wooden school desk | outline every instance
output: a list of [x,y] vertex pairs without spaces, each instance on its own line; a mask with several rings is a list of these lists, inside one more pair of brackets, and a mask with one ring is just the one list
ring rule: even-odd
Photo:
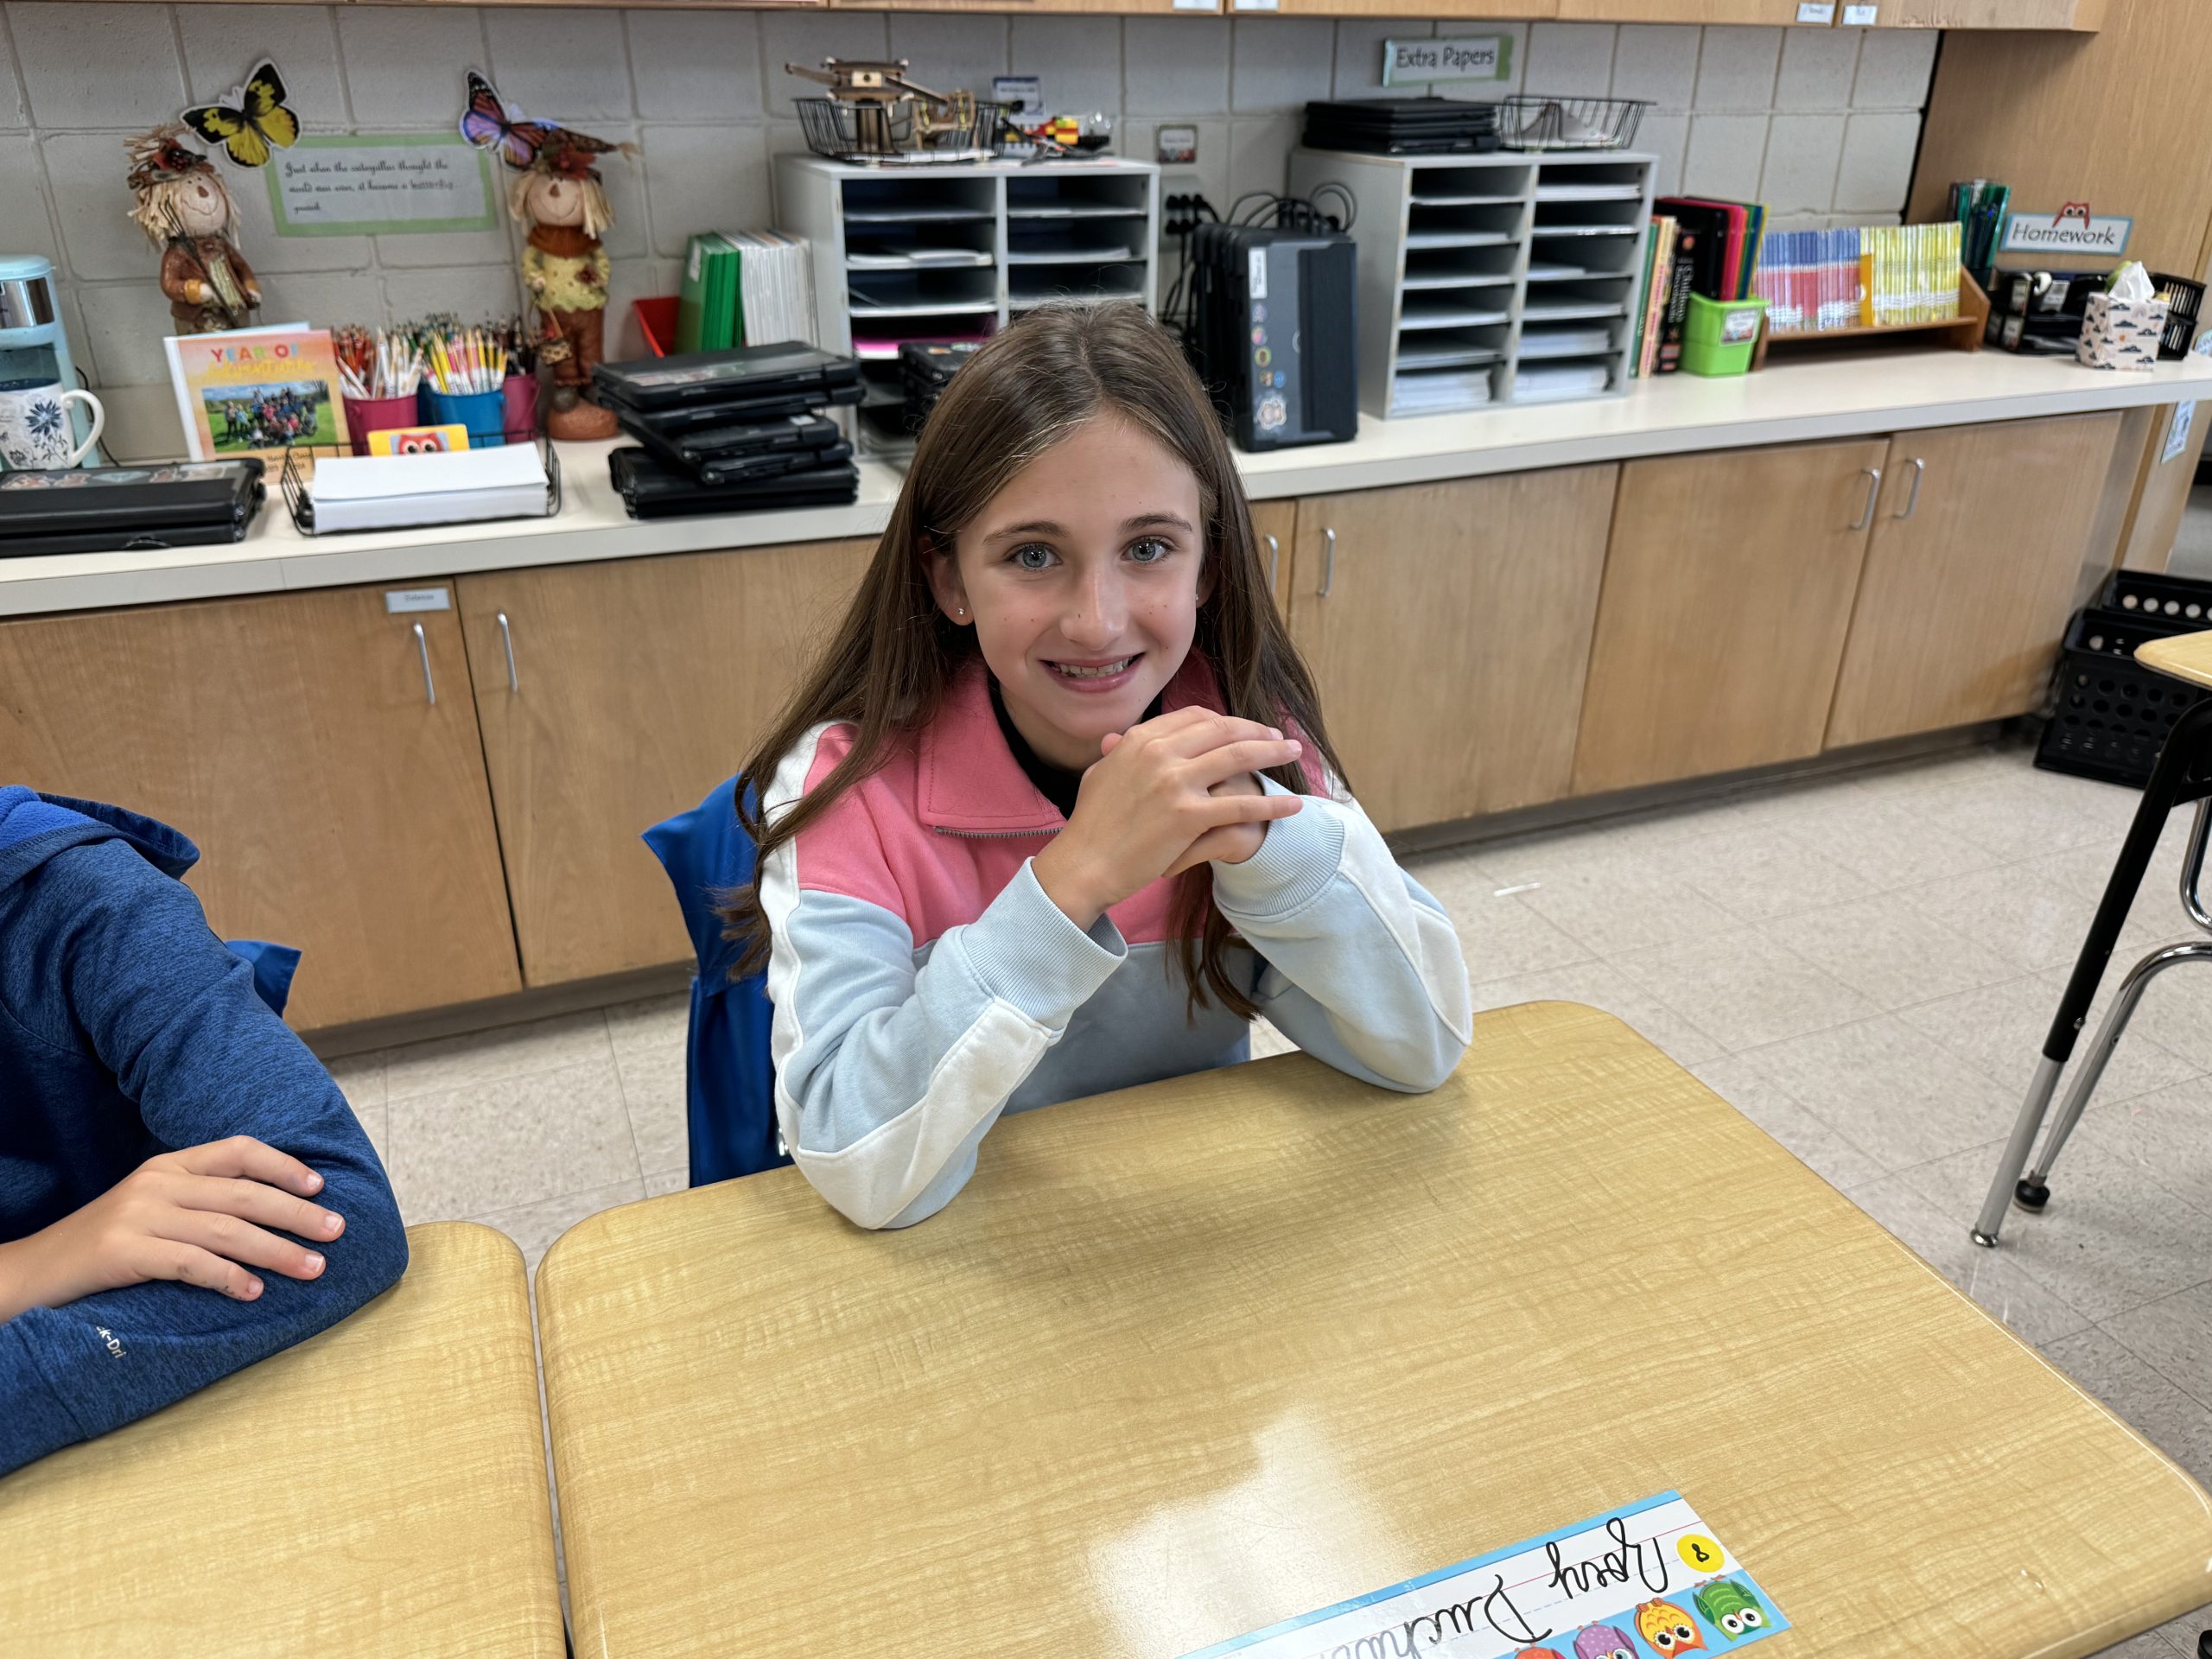
[[372,1654],[437,1659],[560,1659],[563,1645],[523,1258],[503,1234],[467,1223],[410,1228],[410,1267],[398,1285],[333,1329],[149,1418],[0,1478],[0,1653],[83,1659],[178,1655],[286,1659]]
[[1426,1097],[1389,1096],[1294,1055],[1051,1108],[996,1126],[970,1186],[938,1217],[903,1234],[868,1235],[844,1224],[790,1170],[607,1211],[571,1230],[541,1268],[539,1312],[577,1654],[1164,1658],[1677,1488],[1793,1622],[1776,1656],[2085,1655],[2212,1599],[2212,1507],[2194,1483],[1742,1116],[1615,1019],[1574,1005],[1537,1003],[1479,1016],[1469,1054],[1448,1084]]

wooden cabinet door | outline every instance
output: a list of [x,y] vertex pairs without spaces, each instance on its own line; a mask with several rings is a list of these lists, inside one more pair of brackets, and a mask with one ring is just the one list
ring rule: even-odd
[[1385,830],[1440,823],[1554,799],[1566,793],[1618,467],[1609,464],[1306,498],[1298,506],[1296,556],[1287,575],[1290,626],[1316,676],[1328,728],[1364,810]]
[[1261,556],[1269,575],[1272,594],[1287,615],[1288,600],[1287,575],[1294,558],[1298,500],[1294,496],[1249,503]]
[[2102,556],[2088,543],[2123,416],[2113,412],[1898,434],[1891,443],[1884,495],[1860,584],[1827,736],[1829,748],[2021,714],[2038,705],[2083,575],[2083,562]]
[[461,578],[461,603],[524,981],[533,988],[686,959],[690,949],[667,878],[639,836],[652,824],[691,806],[741,766],[801,673],[813,642],[839,621],[874,543],[851,540],[486,573]]
[[459,621],[452,609],[388,614],[383,588],[336,588],[251,599],[62,615],[0,623],[0,777],[54,792],[114,802],[163,819],[194,838],[204,857],[189,878],[218,933],[281,941],[304,951],[287,1017],[306,1029],[460,1003],[518,990],[519,982]]
[[1735,770],[1809,755],[1820,750],[1863,557],[1884,441],[1872,439],[1636,461],[1623,468],[1573,767],[1574,792],[1589,793]]

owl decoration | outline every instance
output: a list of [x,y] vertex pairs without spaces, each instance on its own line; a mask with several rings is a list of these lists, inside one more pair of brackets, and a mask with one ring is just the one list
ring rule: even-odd
[[1706,1645],[1689,1612],[1663,1599],[1638,1604],[1633,1615],[1637,1631],[1662,1659],[1676,1659],[1676,1656],[1691,1651],[1706,1651]]
[[1766,1623],[1765,1614],[1754,1596],[1740,1582],[1725,1578],[1702,1586],[1694,1592],[1692,1599],[1699,1613],[1732,1643],[1740,1637],[1763,1629]]
[[1626,1633],[1611,1624],[1594,1624],[1585,1628],[1577,1634],[1573,1643],[1574,1659],[1638,1659],[1633,1642]]

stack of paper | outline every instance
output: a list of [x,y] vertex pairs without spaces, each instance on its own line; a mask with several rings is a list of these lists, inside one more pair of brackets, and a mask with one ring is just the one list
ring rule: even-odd
[[1399,374],[1394,378],[1390,414],[1395,416],[1450,411],[1482,406],[1491,401],[1491,376],[1488,369],[1433,371]]
[[806,238],[766,230],[706,232],[690,238],[678,302],[677,349],[682,352],[728,349],[734,346],[789,342],[817,345],[810,254]]
[[543,516],[548,510],[549,480],[536,445],[522,444],[406,455],[336,457],[316,461],[310,487],[315,533],[475,521],[502,518]]

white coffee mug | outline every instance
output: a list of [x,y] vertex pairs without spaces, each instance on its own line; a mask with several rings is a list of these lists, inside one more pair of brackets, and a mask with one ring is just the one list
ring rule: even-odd
[[[105,428],[105,409],[92,393],[74,388],[65,389],[55,380],[35,378],[0,381],[0,456],[12,470],[73,468],[93,450]],[[71,400],[81,400],[91,408],[91,432],[81,445],[76,443],[67,406]]]

